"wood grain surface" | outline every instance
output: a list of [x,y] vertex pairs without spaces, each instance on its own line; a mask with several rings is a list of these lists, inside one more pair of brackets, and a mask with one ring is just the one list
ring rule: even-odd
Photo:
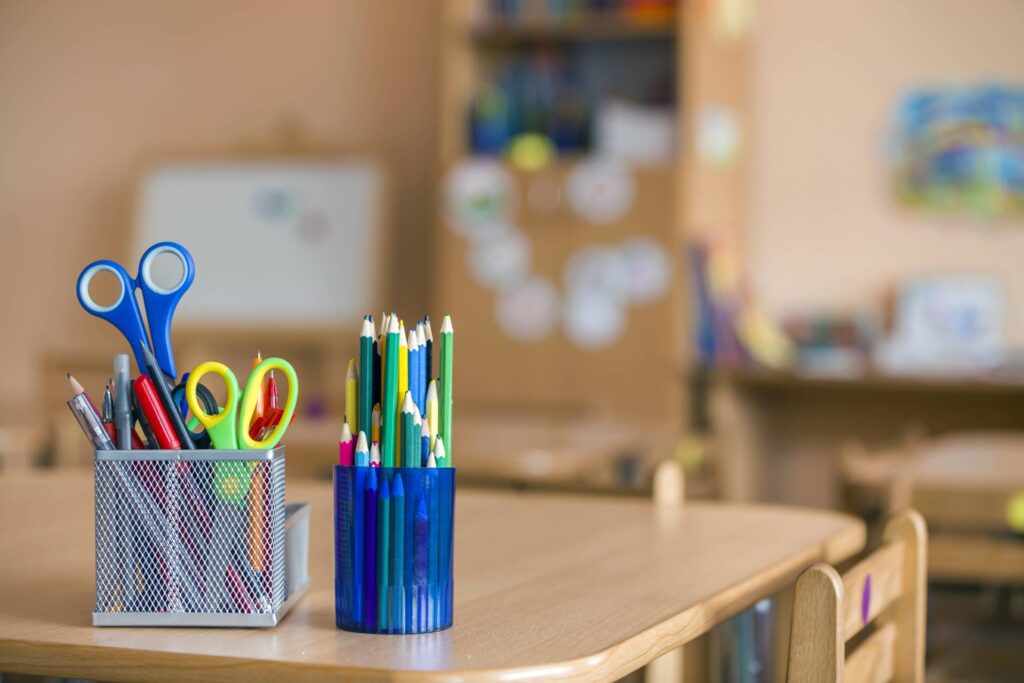
[[279,627],[273,630],[97,628],[90,626],[94,595],[93,485],[87,473],[53,471],[0,475],[0,670],[116,681],[295,681],[384,680],[407,681],[550,680],[611,681],[706,632],[709,628],[783,586],[812,563],[842,561],[864,546],[864,527],[858,520],[834,513],[776,507],[698,503],[659,508],[646,501],[548,495],[461,491],[456,504],[455,623],[450,631],[424,636],[369,636],[338,631],[334,625],[331,495],[328,484],[290,485],[287,499],[311,501],[311,590]]

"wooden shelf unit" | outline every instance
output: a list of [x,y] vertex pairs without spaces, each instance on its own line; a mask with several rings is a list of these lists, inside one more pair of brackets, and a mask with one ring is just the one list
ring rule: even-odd
[[[677,146],[673,162],[661,167],[636,167],[637,196],[632,216],[607,227],[595,227],[563,210],[555,219],[532,215],[527,207],[520,210],[515,223],[534,243],[534,270],[561,288],[561,269],[569,252],[587,243],[606,245],[632,235],[646,235],[663,245],[671,260],[673,276],[669,295],[651,306],[629,309],[629,331],[607,351],[584,351],[572,346],[559,329],[544,342],[524,346],[506,338],[492,321],[494,293],[478,287],[465,270],[467,242],[445,226],[443,216],[436,222],[434,295],[441,308],[471,327],[471,335],[460,336],[460,400],[464,404],[578,414],[600,414],[661,419],[683,429],[685,384],[678,379],[679,358],[688,357],[691,332],[687,319],[685,287],[686,242],[693,235],[741,233],[745,214],[745,163],[742,157],[728,166],[713,167],[695,155],[696,122],[702,109],[710,105],[732,107],[741,125],[747,123],[747,36],[723,37],[714,32],[708,8],[681,1],[670,21],[634,23],[611,17],[582,18],[574,23],[534,23],[484,22],[474,12],[474,0],[445,0],[442,30],[439,134],[440,186],[446,172],[469,156],[467,112],[476,88],[484,79],[488,55],[497,50],[531,49],[534,45],[610,41],[674,41]],[[562,178],[578,159],[569,154],[537,174],[514,172],[522,197],[531,178],[542,173]]]

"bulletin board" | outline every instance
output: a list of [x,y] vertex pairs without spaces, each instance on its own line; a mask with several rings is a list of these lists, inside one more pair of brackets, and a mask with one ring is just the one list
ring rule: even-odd
[[383,225],[385,179],[381,168],[369,159],[308,161],[174,163],[156,168],[143,177],[132,253],[141,253],[155,241],[172,240],[185,245],[197,264],[195,286],[204,294],[185,298],[176,314],[176,322],[197,325],[258,324],[262,327],[284,327],[297,324],[357,325],[366,311],[376,310]]
[[[557,163],[539,172],[517,172],[502,165],[511,198],[507,206],[482,200],[466,204],[464,212],[504,211],[514,228],[500,227],[496,234],[472,234],[446,206],[450,186],[442,192],[442,218],[438,233],[438,289],[443,310],[452,314],[459,337],[459,399],[462,406],[560,414],[602,414],[660,419],[677,416],[681,350],[679,341],[682,313],[678,242],[675,224],[675,170],[664,166],[626,168],[626,196],[616,180],[605,201],[589,204],[579,196],[593,180],[586,162]],[[605,309],[604,277],[590,268],[603,255],[626,255],[632,250],[648,250],[646,265],[626,278],[640,289],[630,303]],[[511,311],[503,301],[530,286],[535,290]],[[656,264],[663,280],[648,289],[651,266]],[[503,255],[490,256],[493,243],[505,240]],[[448,168],[446,180],[453,178],[453,170],[472,161],[463,160]]]

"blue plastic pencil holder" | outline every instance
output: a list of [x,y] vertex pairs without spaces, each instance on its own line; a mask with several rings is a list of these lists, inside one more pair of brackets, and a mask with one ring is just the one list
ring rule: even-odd
[[335,515],[335,587],[337,627],[348,631],[382,634],[416,634],[438,631],[451,627],[453,619],[453,521],[456,473],[454,468],[374,468],[335,465],[334,471]]

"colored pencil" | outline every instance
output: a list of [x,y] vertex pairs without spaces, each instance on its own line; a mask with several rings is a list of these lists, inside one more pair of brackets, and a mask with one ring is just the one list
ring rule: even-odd
[[372,317],[368,316],[364,319],[360,335],[360,359],[358,376],[361,382],[358,388],[358,421],[352,423],[354,430],[369,432],[372,407],[374,403],[373,393],[374,363],[374,327]]
[[425,360],[427,377],[431,379],[435,377],[433,367],[433,352],[434,340],[429,315],[425,315],[423,320],[425,333],[425,338],[426,342],[425,347],[426,351]]
[[392,316],[385,346],[385,365],[383,385],[382,390],[384,395],[381,413],[382,427],[380,446],[383,465],[387,467],[394,467],[397,449],[396,434],[396,424],[398,417],[399,400],[398,389],[399,337],[399,327],[397,317]]
[[427,420],[423,420],[421,423],[421,431],[419,459],[421,466],[425,466],[430,453],[430,435],[429,426]]
[[415,407],[413,403],[411,393],[406,392],[404,398],[401,416],[403,437],[402,442],[402,464],[406,467],[413,467],[415,459],[418,449],[412,447],[410,440],[410,435],[417,434],[414,424],[414,417]]
[[[400,446],[403,438],[401,431],[401,419],[400,414],[405,394],[408,390],[408,356],[407,335],[403,320],[399,320],[397,395],[398,399],[394,411],[396,419],[396,444]],[[396,451],[395,466],[401,466],[398,454],[399,447]]]
[[392,546],[393,550],[392,585],[392,629],[399,632],[404,632],[406,619],[404,607],[405,603],[404,579],[405,557],[405,500],[403,480],[400,473],[396,473],[394,479],[391,492],[393,512],[393,531]]
[[377,442],[372,442],[369,453],[369,465],[375,468],[379,468],[382,463],[379,445]]
[[366,480],[364,492],[364,507],[363,511],[364,533],[363,606],[364,604],[363,626],[370,630],[376,629],[377,623],[376,613],[377,603],[377,527],[378,494],[377,471],[372,468],[366,471]]
[[415,622],[415,627],[419,629],[425,629],[425,607],[429,567],[429,520],[426,496],[421,495],[417,504],[413,525],[413,591]]
[[432,380],[429,385],[427,394],[426,405],[426,420],[428,424],[430,432],[430,448],[433,449],[438,435],[439,417],[439,404],[437,386],[436,381]]
[[[352,491],[354,507],[354,516],[352,521],[353,531],[353,559],[354,608],[360,622],[364,613],[363,601],[364,579],[363,581],[365,544],[364,533],[364,489],[368,468],[356,467],[354,475],[354,490]],[[362,447],[365,447],[365,434],[361,433],[357,451]]]
[[345,387],[346,404],[345,409],[345,418],[350,428],[359,430],[360,421],[359,400],[360,386],[359,377],[361,376],[356,367],[354,359],[350,359],[349,362],[346,376]]
[[443,439],[439,437],[433,450],[430,454],[430,456],[436,464],[436,467],[446,467],[446,451],[444,445]]
[[371,426],[370,433],[372,442],[380,442],[381,415],[379,402],[373,406],[373,410],[371,416]]
[[430,588],[428,593],[431,597],[429,608],[429,622],[431,629],[436,625],[439,614],[440,601],[436,599],[438,593],[439,575],[439,568],[440,516],[439,512],[440,494],[438,489],[439,481],[434,455],[431,454],[427,464],[428,469],[434,468],[434,471],[429,473],[430,479],[429,539],[428,580]]
[[352,434],[347,420],[343,425],[341,436],[339,440],[339,465],[345,466],[349,466],[353,465],[354,455],[354,443]]
[[388,480],[385,476],[381,476],[378,495],[377,529],[378,533],[377,551],[378,555],[377,573],[378,593],[378,629],[383,630],[389,629],[389,594],[391,549],[390,534],[391,530],[390,507],[390,486]]
[[354,464],[358,467],[368,467],[370,463],[370,455],[365,432],[360,432],[356,443],[354,455]]
[[420,390],[419,385],[419,364],[421,355],[421,351],[418,344],[418,338],[414,327],[408,331],[408,391],[411,393],[413,402],[420,408],[419,399]]
[[443,436],[447,455],[450,461],[453,456],[452,420],[453,398],[453,356],[454,332],[451,317],[446,315],[442,323],[440,346],[440,392],[439,415],[440,421],[439,434]]

